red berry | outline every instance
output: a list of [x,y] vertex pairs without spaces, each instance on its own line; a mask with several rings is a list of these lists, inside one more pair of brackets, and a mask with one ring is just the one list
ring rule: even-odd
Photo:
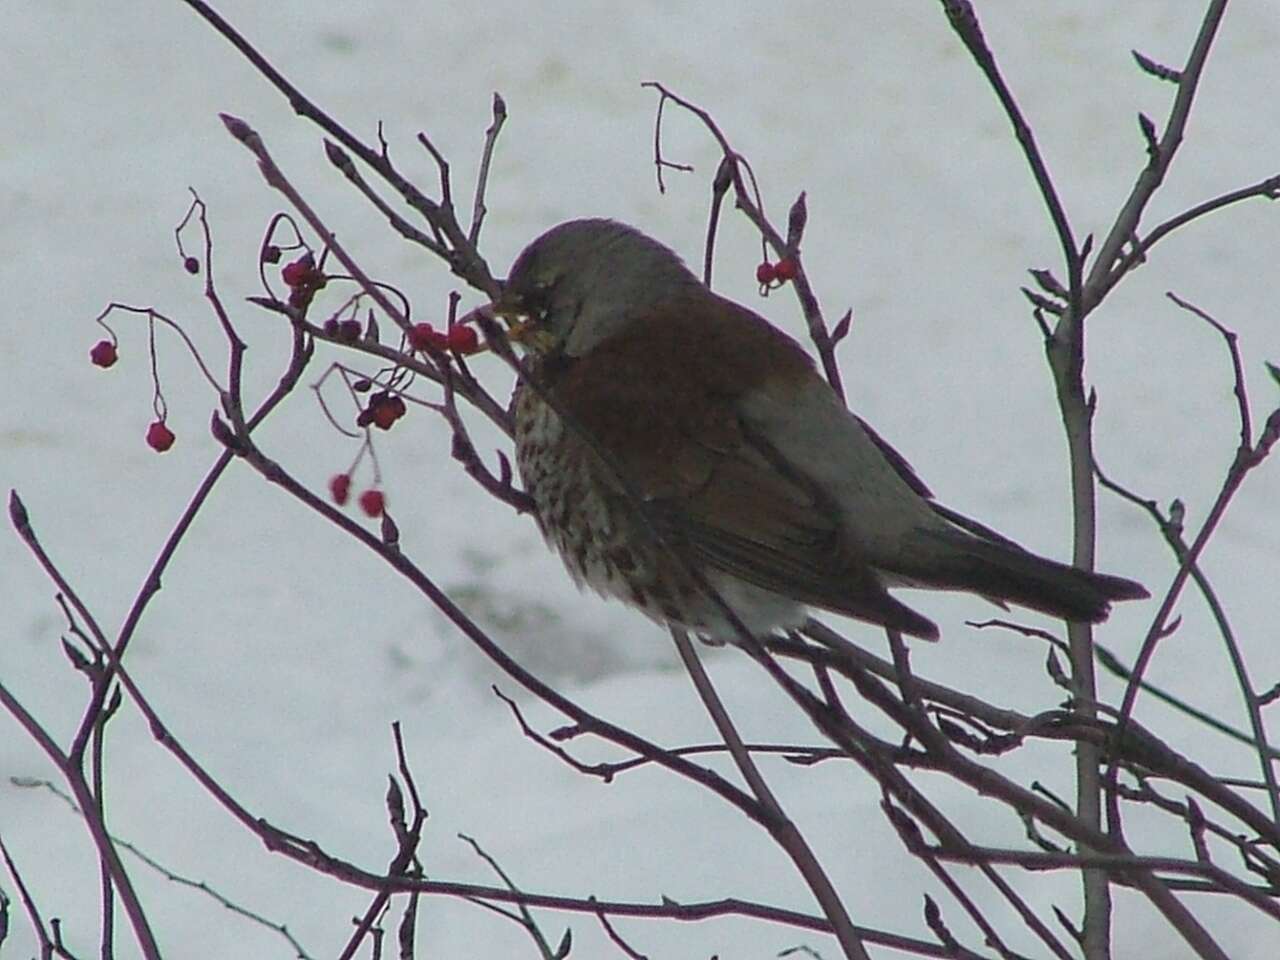
[[101,340],[90,350],[91,363],[103,368],[108,368],[115,364],[118,358],[117,349],[114,343],[108,340]]
[[364,513],[370,517],[378,517],[383,514],[385,507],[385,497],[381,491],[374,489],[363,491],[359,498],[359,504]]
[[788,257],[779,261],[774,267],[774,274],[777,280],[784,283],[794,279],[797,274],[798,268],[794,259]]
[[354,342],[358,340],[363,332],[363,328],[358,320],[349,319],[340,321],[338,325],[338,333],[341,340],[348,342]]
[[184,268],[189,274],[194,275],[199,273],[200,267],[200,263],[198,259],[192,256],[189,256],[184,259]]
[[429,323],[419,323],[410,328],[408,338],[411,348],[416,351],[423,351],[428,349],[443,350],[449,348],[449,337],[442,331],[438,331]]
[[776,269],[775,265],[765,260],[756,267],[756,279],[761,284],[768,284],[772,282],[776,279]]
[[464,354],[475,353],[479,348],[479,337],[477,332],[473,327],[465,325],[457,325],[449,329],[447,337],[449,349]]
[[336,338],[339,333],[339,326],[338,321],[334,318],[327,318],[324,323],[322,329],[327,336]]
[[407,334],[408,343],[411,349],[415,351],[425,349],[430,341],[431,335],[435,332],[433,327],[427,323],[419,323],[410,327]]
[[176,437],[162,420],[158,420],[151,423],[146,434],[146,442],[154,451],[162,453],[168,451],[172,446]]
[[332,476],[329,482],[329,489],[333,500],[337,505],[341,506],[345,505],[349,497],[351,478],[349,474],[343,473]]
[[[389,398],[371,405],[372,415],[372,422],[382,430],[388,430],[403,413],[402,409],[398,410],[393,400]],[[403,400],[400,405],[403,406]]]
[[286,265],[281,272],[281,277],[286,285],[295,288],[305,284],[313,279],[314,269],[314,261],[313,256],[309,253]]

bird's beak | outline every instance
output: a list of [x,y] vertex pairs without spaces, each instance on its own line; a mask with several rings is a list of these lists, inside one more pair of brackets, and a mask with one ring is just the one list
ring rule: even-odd
[[[517,305],[501,297],[473,309],[457,320],[457,324],[474,326],[485,332],[487,327],[491,332],[491,325],[500,319],[506,326],[505,337],[512,343],[523,344],[529,333],[532,325],[525,312]],[[481,341],[475,352],[484,352],[490,349],[487,338]]]
[[[460,324],[472,324],[482,331],[492,333],[495,321],[500,320],[507,325],[505,335],[508,342],[522,346],[527,350],[543,353],[555,346],[550,334],[530,317],[527,309],[519,302],[501,297],[470,311],[456,322]],[[483,352],[489,349],[487,338],[479,346],[476,352]]]

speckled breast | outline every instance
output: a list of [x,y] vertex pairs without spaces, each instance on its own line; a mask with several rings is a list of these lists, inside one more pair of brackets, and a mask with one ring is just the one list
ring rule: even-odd
[[548,543],[557,551],[575,582],[633,605],[658,622],[674,621],[697,629],[701,619],[690,610],[702,604],[697,588],[677,567],[640,524],[622,494],[604,479],[605,471],[593,450],[530,388],[518,386],[512,400],[517,466],[524,488],[533,500],[537,522]]

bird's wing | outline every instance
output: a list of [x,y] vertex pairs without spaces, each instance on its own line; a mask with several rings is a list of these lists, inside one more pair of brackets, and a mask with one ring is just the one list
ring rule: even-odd
[[911,464],[868,423],[862,417],[852,414],[868,437],[890,465],[912,491],[925,500],[932,501],[933,495],[931,490],[917,474]]
[[937,637],[935,626],[890,596],[869,563],[841,529],[836,508],[812,485],[781,462],[768,442],[745,431],[737,421],[738,442],[725,446],[720,430],[709,445],[705,436],[689,433],[684,460],[701,462],[702,482],[655,506],[672,514],[669,524],[694,556],[710,566],[753,584],[804,603],[893,627],[920,636]]
[[671,545],[687,552],[688,558],[799,602],[839,612],[929,638],[937,637],[937,627],[890,596],[867,560],[842,530],[839,510],[799,471],[791,468],[766,437],[755,435],[750,421],[742,415],[738,398],[771,377],[814,376],[808,359],[796,344],[750,312],[737,307],[731,348],[703,329],[695,336],[675,318],[655,317],[596,347],[587,357],[576,359],[555,384],[555,394],[569,416],[601,443]]

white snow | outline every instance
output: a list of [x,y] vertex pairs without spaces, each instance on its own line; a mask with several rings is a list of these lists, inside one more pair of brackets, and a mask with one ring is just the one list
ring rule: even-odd
[[[218,6],[292,82],[362,137],[381,119],[395,159],[428,187],[436,171],[413,137],[425,129],[451,161],[459,204],[467,203],[493,90],[512,111],[494,166],[484,247],[498,273],[538,231],[569,216],[608,215],[634,223],[699,262],[715,147],[689,116],[668,110],[666,152],[698,171],[667,174],[668,194],[657,194],[651,160],[655,79],[707,107],[754,167],[776,220],[807,189],[806,265],[832,323],[850,305],[857,319],[841,357],[852,404],[909,458],[944,501],[1055,557],[1070,552],[1065,449],[1038,331],[1018,290],[1029,267],[1061,267],[1056,240],[1002,111],[935,4],[630,3],[581,5],[247,2]],[[224,345],[195,279],[183,273],[170,236],[194,186],[210,207],[218,285],[250,347],[249,395],[273,384],[286,342],[280,321],[249,306],[261,229],[281,203],[216,117],[223,110],[245,118],[369,272],[403,286],[423,320],[441,317],[452,280],[440,265],[397,238],[324,161],[320,135],[181,2],[21,4],[0,34],[0,282],[8,318],[0,326],[0,485],[21,492],[41,539],[109,632],[117,629],[152,560],[217,451],[206,425],[215,400],[172,335],[160,335],[161,371],[177,445],[160,459],[142,443],[151,414],[144,324],[117,316],[122,361],[107,373],[87,362],[106,301],[153,304],[183,324],[221,375]],[[526,890],[619,899],[743,897],[814,911],[794,871],[762,832],[706,792],[650,768],[605,785],[576,774],[523,738],[488,683],[516,693],[426,601],[345,536],[240,465],[233,466],[185,540],[129,652],[128,665],[175,735],[254,813],[376,871],[394,852],[381,800],[394,761],[389,724],[400,719],[430,816],[422,858],[431,877],[495,882],[457,833],[473,835]],[[1238,434],[1228,358],[1217,335],[1163,298],[1171,288],[1237,331],[1259,421],[1278,399],[1261,361],[1280,361],[1274,282],[1280,209],[1254,199],[1166,239],[1091,319],[1087,375],[1100,396],[1096,449],[1109,474],[1164,504],[1181,497],[1195,531],[1219,488]],[[706,742],[714,736],[663,634],[638,614],[577,593],[528,521],[495,504],[450,461],[444,424],[417,409],[379,442],[387,493],[407,550],[529,667],[599,714],[666,745]],[[1040,141],[1078,235],[1103,236],[1145,158],[1136,113],[1164,121],[1173,91],[1134,68],[1130,48],[1177,66],[1193,42],[1203,4],[979,3],[985,32]],[[111,829],[171,867],[288,926],[314,956],[334,955],[369,898],[264,851],[171,761],[128,703],[111,725],[107,798]],[[1241,0],[1227,12],[1179,158],[1145,223],[1280,171],[1280,22],[1269,0]],[[846,763],[805,769],[766,759],[763,769],[844,892],[855,921],[927,938],[919,892],[929,890],[966,946],[982,938],[884,824],[876,786]],[[97,952],[97,866],[83,825],[48,792],[11,786],[8,777],[57,778],[52,766],[8,715],[0,720],[0,831],[47,917],[62,917],[67,944],[81,957]],[[63,658],[53,588],[14,535],[0,535],[0,679],[65,744],[78,720],[86,687]],[[1277,463],[1247,480],[1204,559],[1261,688],[1279,680]],[[913,648],[919,672],[1031,712],[1059,703],[1036,642],[963,627],[991,611],[971,598],[915,595],[911,601],[944,626],[944,643]],[[125,857],[168,956],[290,957],[285,941]],[[1189,592],[1149,676],[1239,727],[1246,724],[1228,662],[1202,602]],[[626,938],[648,956],[768,957],[802,942],[836,956],[832,941],[742,919],[692,924],[618,920]],[[260,434],[265,449],[317,489],[353,455],[302,388]],[[533,956],[516,925],[461,901],[423,902],[420,956]],[[710,655],[712,671],[747,739],[816,742],[815,735],[741,654]],[[1175,564],[1145,516],[1102,495],[1099,567],[1141,579],[1160,597]],[[803,320],[787,290],[759,300],[752,275],[760,250],[747,223],[731,216],[721,234],[716,286],[800,336]],[[1215,773],[1257,777],[1254,755],[1143,698],[1138,715]],[[1275,926],[1220,898],[1184,897],[1235,958],[1272,956]],[[1185,956],[1187,948],[1143,900],[1117,890],[1116,956]],[[978,841],[1020,843],[1020,824],[974,795],[919,777]],[[1069,750],[1050,746],[999,763],[1008,775],[1071,790]],[[1075,876],[1009,872],[1037,907],[1079,911]],[[590,917],[537,912],[552,942],[571,924],[577,956],[619,956]],[[1099,638],[1130,660],[1157,606],[1154,601],[1120,608]],[[1140,850],[1193,855],[1186,839],[1135,812],[1130,837]],[[37,950],[9,878],[0,881],[11,898],[9,956]],[[998,903],[983,896],[1016,949],[1038,950]],[[477,362],[496,396],[506,398],[509,374]],[[542,730],[564,722],[539,704],[521,701]],[[850,636],[878,651],[883,637],[853,624]],[[136,955],[121,914],[117,957]],[[586,758],[617,754],[575,741]],[[482,450],[500,441],[477,422]]]

